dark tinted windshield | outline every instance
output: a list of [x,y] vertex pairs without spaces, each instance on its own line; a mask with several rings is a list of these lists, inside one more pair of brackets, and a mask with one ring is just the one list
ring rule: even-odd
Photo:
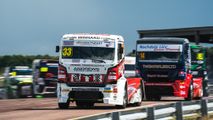
[[204,54],[203,54],[201,49],[191,49],[191,56],[192,62],[196,62],[197,61],[205,59],[204,58]]
[[114,58],[114,48],[110,48],[98,47],[72,47],[64,46],[62,49],[62,58],[79,59],[98,59],[109,60],[113,60]]
[[32,70],[13,70],[13,73],[14,71],[16,75],[32,75]]
[[179,52],[139,52],[138,54],[138,58],[141,60],[158,60],[173,61],[178,61],[180,58],[181,53]]
[[44,66],[40,68],[40,77],[45,78],[56,78],[58,73],[58,66]]

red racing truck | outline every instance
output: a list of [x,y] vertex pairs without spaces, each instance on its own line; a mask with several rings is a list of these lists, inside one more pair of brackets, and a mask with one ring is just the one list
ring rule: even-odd
[[136,55],[137,67],[139,71],[140,75],[144,80],[146,100],[160,100],[162,96],[171,96],[182,97],[186,99],[186,100],[190,100],[194,98],[202,98],[202,79],[193,79],[191,72],[191,53],[188,39],[180,38],[175,38],[157,37],[153,38],[151,37],[149,38],[143,38],[137,41]]
[[[57,87],[58,105],[59,109],[68,109],[70,101],[75,102],[78,107],[90,107],[94,106],[94,103],[102,102],[103,103],[116,105],[119,108],[125,108],[128,103],[136,103],[140,104],[142,99],[140,86],[140,82],[131,85],[131,92],[129,91],[128,84],[127,80],[124,75],[124,55],[125,57],[124,48],[124,41],[123,37],[118,35],[98,34],[65,34],[61,40],[60,46],[56,46],[56,51],[59,52],[59,58],[58,81]],[[135,85],[136,89],[133,89]]]

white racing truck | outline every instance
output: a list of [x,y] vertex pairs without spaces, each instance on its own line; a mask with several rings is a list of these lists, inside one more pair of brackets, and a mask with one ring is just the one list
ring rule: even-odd
[[[75,102],[78,107],[90,107],[94,106],[94,103],[101,102],[103,103],[116,105],[119,108],[125,108],[128,103],[141,103],[141,95],[140,82],[131,85],[132,89],[128,90],[128,84],[127,80],[124,76],[124,40],[122,36],[115,35],[97,34],[65,34],[62,38],[59,46],[56,47],[56,52],[59,52],[58,82],[57,86],[58,106],[61,109],[68,109],[70,101]],[[132,88],[137,87],[136,90]]]

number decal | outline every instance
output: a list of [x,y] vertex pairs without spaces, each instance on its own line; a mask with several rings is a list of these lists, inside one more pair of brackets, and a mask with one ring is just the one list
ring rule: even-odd
[[73,51],[71,47],[64,47],[62,51],[62,56],[65,57],[72,57],[73,53]]
[[198,53],[197,56],[197,60],[203,60],[204,58],[204,57],[203,53]]
[[143,60],[145,59],[145,54],[146,53],[142,52],[140,53],[139,54],[139,55],[142,61]]

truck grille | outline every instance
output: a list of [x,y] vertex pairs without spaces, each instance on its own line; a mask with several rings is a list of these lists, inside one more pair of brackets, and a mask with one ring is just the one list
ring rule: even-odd
[[69,96],[70,94],[70,98],[72,98],[76,100],[92,100],[97,101],[95,100],[102,99],[103,98],[103,94],[101,92],[97,91],[74,91],[70,92]]
[[145,89],[148,94],[156,95],[169,96],[173,96],[174,94],[174,88],[173,90],[172,86],[146,86],[146,88]]
[[100,84],[104,83],[105,75],[103,74],[88,74],[90,75],[86,74],[70,74],[69,81],[71,83],[94,83],[92,84],[96,83],[94,84]]

